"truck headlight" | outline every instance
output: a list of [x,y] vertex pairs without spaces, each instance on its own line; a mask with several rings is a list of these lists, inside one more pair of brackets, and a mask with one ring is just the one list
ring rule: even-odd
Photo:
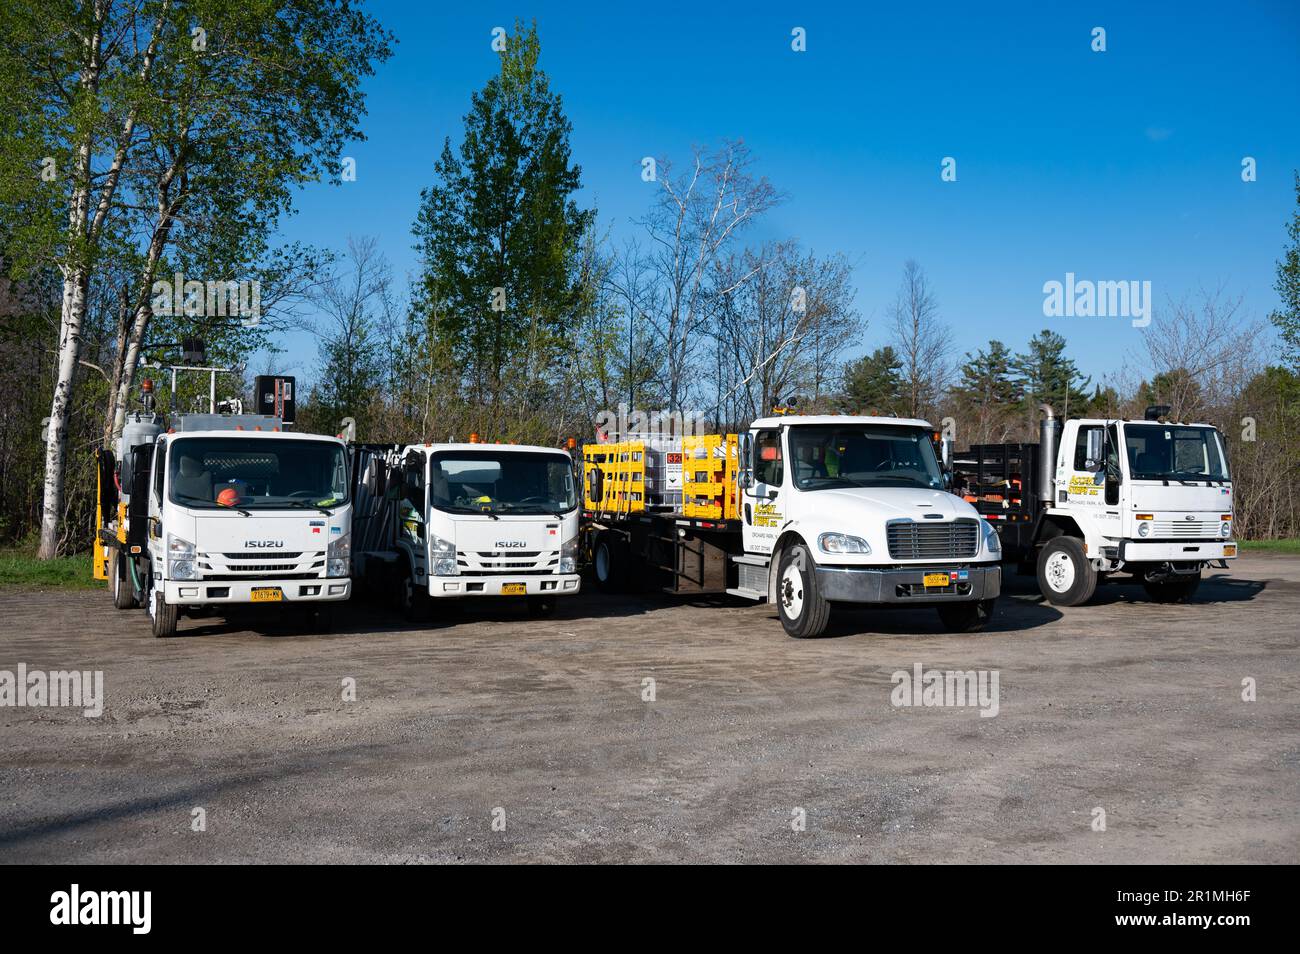
[[1232,528],[1230,522],[1222,522],[1220,530],[1221,536],[1226,538],[1231,536]]
[[199,578],[196,570],[195,557],[196,553],[194,544],[169,533],[167,537],[167,578],[175,580],[194,580]]
[[1151,528],[1150,522],[1140,522],[1137,527],[1137,532],[1138,536],[1144,538],[1149,535]]
[[429,544],[431,572],[435,576],[457,576],[459,572],[454,543],[435,535],[431,535]]
[[991,553],[1001,554],[1000,539],[996,530],[989,521],[981,521],[983,526],[984,543],[987,550]]
[[871,554],[871,549],[867,541],[860,537],[836,532],[822,533],[818,538],[818,546],[824,553],[841,554],[849,553],[864,554]]
[[575,535],[563,543],[560,553],[559,570],[560,574],[571,574],[576,572],[576,564],[578,544],[578,537]]
[[349,577],[350,565],[350,532],[345,532],[330,541],[327,550],[327,577]]

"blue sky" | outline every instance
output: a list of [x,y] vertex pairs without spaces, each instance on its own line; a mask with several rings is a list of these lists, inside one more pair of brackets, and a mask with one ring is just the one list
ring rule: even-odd
[[[374,0],[367,6],[398,38],[395,54],[368,83],[367,141],[348,150],[357,160],[357,182],[304,189],[281,235],[341,250],[349,235],[374,235],[400,278],[417,269],[410,228],[445,136],[457,143],[471,94],[497,70],[491,28],[536,19],[543,64],[573,123],[572,152],[584,171],[582,196],[616,236],[632,233],[656,186],[641,181],[641,156],[687,157],[691,146],[741,137],[754,152],[758,169],[789,197],[749,238],[794,236],[819,253],[844,252],[853,263],[858,307],[869,323],[856,352],[880,346],[904,259],[914,258],[926,269],[961,352],[997,337],[1018,349],[1043,326],[1062,332],[1082,369],[1096,380],[1139,351],[1139,332],[1124,318],[1044,318],[1042,283],[1071,273],[1096,280],[1150,280],[1157,306],[1205,287],[1243,296],[1247,312],[1262,319],[1277,305],[1273,272],[1295,204],[1291,174],[1300,164],[1300,3],[1059,3],[791,4],[437,3]],[[314,346],[288,337],[298,375],[312,377]],[[957,182],[942,182],[939,165],[946,155],[957,160]],[[806,28],[807,52],[791,51],[791,29]],[[1091,51],[1091,30],[1105,27],[1107,52]],[[1244,156],[1257,160],[1257,182],[1241,181]]]

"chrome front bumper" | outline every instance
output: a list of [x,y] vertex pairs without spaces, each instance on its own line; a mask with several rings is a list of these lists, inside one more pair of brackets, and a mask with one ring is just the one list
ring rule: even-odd
[[[908,568],[875,569],[860,567],[815,567],[819,591],[826,600],[840,602],[891,604],[919,604],[994,599],[1000,594],[1001,570],[1000,564],[979,564],[955,570],[939,566]],[[945,588],[924,587],[923,580],[926,573],[958,573],[958,579]]]

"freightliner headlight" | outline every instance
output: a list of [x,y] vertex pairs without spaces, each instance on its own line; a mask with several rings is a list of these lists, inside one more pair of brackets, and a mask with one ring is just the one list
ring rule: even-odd
[[987,550],[991,553],[1001,553],[1000,539],[996,530],[989,521],[981,521],[983,529],[984,542]]
[[839,554],[853,553],[858,554],[871,554],[871,549],[867,541],[860,537],[836,532],[822,533],[818,538],[818,546],[824,553]]
[[169,533],[167,537],[167,578],[174,580],[193,580],[198,578],[195,566],[195,548],[194,544]]
[[433,534],[430,539],[430,560],[432,576],[452,576],[459,574],[454,543]]
[[576,535],[563,543],[560,553],[559,570],[560,574],[571,574],[576,572],[576,564],[578,544],[578,539]]
[[348,577],[350,572],[350,532],[345,532],[331,540],[327,549],[327,577]]

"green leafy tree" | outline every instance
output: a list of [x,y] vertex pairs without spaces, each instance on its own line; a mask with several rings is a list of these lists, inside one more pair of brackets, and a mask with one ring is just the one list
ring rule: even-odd
[[516,407],[546,394],[537,381],[549,377],[594,296],[580,266],[582,237],[594,222],[594,212],[580,209],[573,197],[581,185],[580,168],[571,161],[569,141],[571,125],[545,73],[539,68],[540,44],[535,28],[517,23],[500,54],[500,72],[473,95],[459,148],[454,150],[449,137],[434,168],[435,184],[424,190],[414,232],[423,261],[418,306],[425,311],[438,344],[445,344],[462,372],[471,400],[486,407],[485,430],[501,434],[503,404],[512,397]]
[[1279,330],[1283,343],[1283,356],[1293,370],[1300,371],[1300,170],[1294,174],[1297,205],[1287,229],[1291,244],[1285,249],[1283,258],[1277,262],[1277,279],[1274,287],[1282,301],[1282,308],[1272,313],[1269,318]]
[[[266,236],[289,206],[293,188],[324,177],[337,178],[342,144],[362,138],[360,81],[389,53],[390,36],[349,0],[195,0],[191,2],[104,0],[8,0],[0,9],[0,84],[13,91],[17,116],[0,124],[0,223],[11,237],[8,252],[17,264],[52,260],[63,274],[62,311],[48,435],[40,554],[54,556],[62,504],[68,423],[86,331],[87,308],[96,269],[106,257],[130,261],[137,276],[128,292],[129,313],[116,356],[108,413],[118,421],[150,328],[152,282],[175,267],[199,268],[199,281],[253,280],[268,255]],[[52,175],[32,186],[36,156]]]

